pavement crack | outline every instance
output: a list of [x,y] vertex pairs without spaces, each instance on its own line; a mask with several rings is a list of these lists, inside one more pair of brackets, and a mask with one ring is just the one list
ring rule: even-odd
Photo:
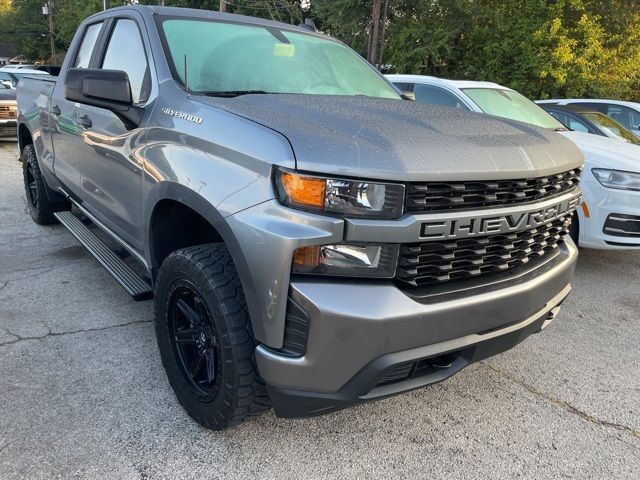
[[8,334],[17,338],[0,343],[0,347],[7,345],[15,344],[19,342],[31,340],[37,340],[52,337],[63,336],[81,333],[97,332],[139,324],[151,323],[153,320],[138,320],[127,323],[96,328],[81,329],[77,330],[62,332],[49,332],[43,335],[37,336],[28,336],[24,337],[12,332],[7,331]]
[[[10,281],[20,281],[34,278],[35,277],[47,274],[57,269],[64,268],[82,263],[86,260],[77,260],[79,261],[70,262],[62,264],[56,265],[43,266],[31,267],[22,269],[14,270],[8,272],[9,276],[18,273],[40,270],[36,272],[28,275],[20,276],[11,279]],[[1,280],[7,282],[10,280]]]
[[518,385],[534,395],[545,400],[586,421],[599,426],[610,428],[629,433],[635,437],[640,439],[640,430],[636,430],[631,427],[613,422],[606,421],[589,414],[570,404],[570,403],[531,385],[508,374],[498,367],[485,362],[480,362],[499,375]]

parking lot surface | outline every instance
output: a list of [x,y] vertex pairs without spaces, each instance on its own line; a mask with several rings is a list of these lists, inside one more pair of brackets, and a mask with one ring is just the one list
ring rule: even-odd
[[435,386],[317,418],[298,420],[277,419],[271,412],[223,433],[205,430],[190,419],[177,402],[167,382],[155,343],[150,302],[135,303],[62,226],[40,227],[32,222],[26,210],[21,169],[14,144],[0,145],[0,478],[288,478],[550,478],[639,478],[640,459],[640,252],[614,252],[582,251],[572,293],[557,320],[550,327],[509,352],[469,367],[448,381]]

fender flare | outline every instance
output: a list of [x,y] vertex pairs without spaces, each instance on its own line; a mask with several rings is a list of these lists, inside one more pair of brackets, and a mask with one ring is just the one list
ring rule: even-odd
[[159,266],[153,263],[153,241],[150,225],[156,206],[163,200],[171,200],[190,208],[204,218],[218,233],[227,247],[233,260],[241,282],[252,322],[262,318],[253,301],[256,297],[256,289],[247,262],[240,246],[224,218],[213,205],[198,193],[182,184],[170,181],[157,183],[149,192],[143,214],[145,231],[143,231],[144,247],[144,256],[150,267],[154,282]]

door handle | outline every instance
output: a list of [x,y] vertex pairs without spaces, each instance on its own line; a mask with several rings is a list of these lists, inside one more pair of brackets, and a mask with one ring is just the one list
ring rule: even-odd
[[79,118],[77,123],[83,127],[88,129],[92,126],[92,122],[88,115],[84,114],[79,117]]
[[58,116],[61,114],[61,110],[59,106],[57,105],[50,107],[50,113],[54,115]]

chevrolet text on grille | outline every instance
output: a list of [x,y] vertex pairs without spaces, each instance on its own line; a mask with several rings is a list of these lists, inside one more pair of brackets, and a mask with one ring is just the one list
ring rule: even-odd
[[422,222],[420,230],[420,239],[435,239],[464,238],[483,235],[514,232],[537,227],[567,214],[579,206],[582,197],[578,195],[559,202],[551,206],[542,208],[538,206],[532,210],[520,211],[503,215],[497,215],[477,216],[460,219],[441,220],[434,222]]

